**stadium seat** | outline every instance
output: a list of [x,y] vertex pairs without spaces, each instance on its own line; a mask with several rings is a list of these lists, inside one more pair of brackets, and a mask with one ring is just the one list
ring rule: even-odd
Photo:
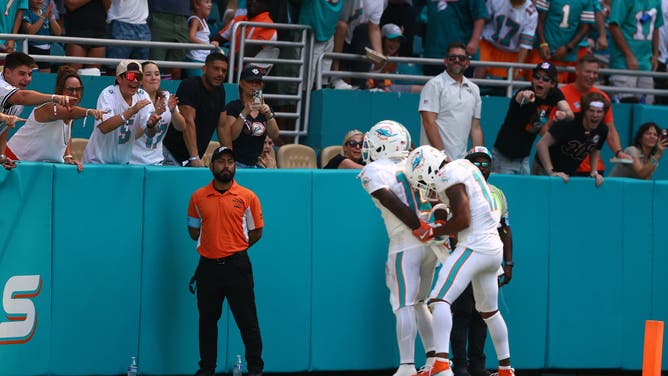
[[277,168],[317,168],[317,160],[315,151],[309,146],[298,144],[287,144],[279,147],[277,154]]
[[208,146],[202,158],[202,161],[207,168],[210,164],[211,160],[214,150],[220,147],[220,143],[216,141],[210,141]]
[[320,166],[321,168],[325,166],[330,160],[332,158],[336,155],[342,153],[342,149],[341,145],[333,145],[325,147],[321,150],[320,155]]
[[83,158],[84,151],[88,142],[88,139],[84,138],[72,138],[71,141],[71,154],[76,161],[82,162]]

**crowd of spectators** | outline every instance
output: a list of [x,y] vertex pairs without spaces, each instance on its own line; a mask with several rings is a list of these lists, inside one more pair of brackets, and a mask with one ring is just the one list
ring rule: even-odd
[[[433,144],[455,158],[461,157],[469,139],[474,146],[484,144],[480,124],[480,90],[468,78],[505,77],[506,69],[473,69],[469,64],[472,59],[545,64],[548,68],[515,73],[515,78],[530,80],[530,88],[516,93],[494,146],[498,169],[518,163],[515,172],[528,173],[528,155],[537,134],[544,136],[554,121],[572,120],[572,113],[579,113],[581,97],[595,90],[600,66],[631,70],[665,69],[664,10],[666,1],[652,0],[641,4],[633,1],[496,0],[428,1],[421,0],[281,1],[256,0],[242,1],[197,0],[185,1],[139,0],[128,8],[113,0],[22,0],[8,3],[0,24],[3,32],[134,40],[201,43],[217,47],[221,50],[200,50],[68,44],[63,47],[67,55],[126,59],[118,66],[86,65],[115,76],[117,81],[109,88],[127,101],[115,111],[112,104],[98,101],[98,110],[106,112],[92,134],[86,159],[97,161],[93,153],[101,135],[111,132],[129,136],[131,124],[141,123],[131,138],[134,144],[148,146],[153,158],[130,158],[130,142],[122,158],[100,163],[126,163],[132,160],[150,163],[198,166],[215,129],[221,144],[234,148],[236,162],[243,167],[262,167],[267,160],[266,139],[282,144],[271,106],[263,100],[262,66],[241,68],[240,100],[227,103],[222,86],[229,63],[226,55],[233,39],[238,50],[241,35],[232,35],[234,22],[246,21],[308,24],[313,29],[316,42],[312,64],[322,52],[339,51],[367,55],[367,61],[324,61],[335,69],[365,72],[394,73],[401,69],[386,58],[396,56],[443,58],[445,66],[423,65],[423,74],[442,78],[423,85],[401,85],[386,79],[334,80],[329,84],[336,88],[370,88],[374,90],[421,92],[422,143]],[[147,67],[161,78],[193,78],[182,82],[175,96],[159,88],[159,81],[148,84],[141,80],[150,78],[140,65],[150,59],[201,62],[203,68],[193,70],[167,69],[163,73],[154,62]],[[623,150],[610,110],[603,121],[608,129],[606,139],[615,156],[626,161],[634,158]],[[613,74],[608,81],[613,86],[653,88],[652,78]],[[290,40],[290,33],[270,28],[250,27],[244,37],[265,40]],[[458,86],[474,99],[462,102],[465,107],[441,108],[444,103],[433,100],[442,92],[455,96]],[[517,131],[528,138],[521,151],[506,136],[518,115],[528,127]],[[618,101],[653,103],[652,95],[615,95],[612,99],[603,94],[607,104]],[[30,55],[47,55],[54,49],[50,43],[30,42]],[[588,155],[573,175],[590,175]],[[556,73],[555,66],[575,66],[576,74]],[[1,50],[12,53],[16,48],[15,41],[2,41]],[[40,62],[39,69],[56,71],[57,67]],[[120,124],[107,125],[109,117],[120,117]],[[596,171],[603,175],[603,166],[599,161]],[[211,112],[209,107],[215,100],[217,109]],[[132,63],[132,72],[121,65]],[[75,69],[85,67],[80,64],[69,64]]]

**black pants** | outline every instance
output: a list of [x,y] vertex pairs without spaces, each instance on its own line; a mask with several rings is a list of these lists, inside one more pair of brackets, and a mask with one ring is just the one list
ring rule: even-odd
[[261,357],[262,349],[262,343],[255,302],[252,268],[247,252],[243,251],[223,259],[214,260],[201,258],[197,271],[197,301],[199,313],[199,330],[200,368],[204,369],[215,370],[217,358],[218,322],[221,316],[224,299],[227,298],[232,314],[239,329],[244,343],[246,352],[245,356],[249,373],[259,373],[263,371],[264,363]]
[[[451,349],[453,365],[453,369],[467,368],[467,354],[469,363],[468,369],[472,370],[479,370],[485,368],[485,355],[484,350],[487,333],[487,327],[485,322],[475,308],[475,303],[471,284],[469,284],[462,294],[453,302],[451,306],[453,317],[451,336]],[[468,355],[467,352],[467,338],[468,340]]]

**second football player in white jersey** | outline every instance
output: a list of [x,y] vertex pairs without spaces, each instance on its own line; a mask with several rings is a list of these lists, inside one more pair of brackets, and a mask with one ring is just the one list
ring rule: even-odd
[[473,286],[476,308],[487,324],[499,361],[499,376],[510,376],[515,374],[510,365],[510,356],[507,327],[498,309],[498,286],[497,273],[502,260],[503,246],[497,230],[500,217],[498,205],[479,169],[468,160],[462,159],[447,163],[447,155],[430,146],[422,146],[411,152],[406,162],[406,172],[411,184],[432,193],[436,193],[441,201],[449,205],[453,217],[441,226],[413,233],[422,240],[447,234],[457,234],[458,240],[456,248],[443,264],[429,298],[429,305],[432,310],[436,360],[423,374],[449,376],[453,375],[448,359],[450,334],[452,327],[451,304],[471,282]]

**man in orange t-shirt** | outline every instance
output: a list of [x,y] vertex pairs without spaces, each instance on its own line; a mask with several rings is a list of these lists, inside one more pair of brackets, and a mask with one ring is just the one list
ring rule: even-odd
[[188,229],[190,237],[198,242],[197,249],[200,259],[195,275],[198,311],[199,311],[199,337],[200,359],[197,376],[214,376],[216,367],[218,322],[221,316],[223,302],[226,297],[232,313],[240,331],[244,344],[248,371],[248,375],[262,375],[264,364],[261,356],[262,344],[254,296],[252,267],[246,250],[261,238],[264,224],[261,207],[258,197],[250,190],[237,184],[234,179],[235,171],[235,162],[232,149],[222,146],[214,151],[210,168],[214,178],[210,184],[197,190],[191,197],[188,209]]
[[[594,86],[598,78],[600,63],[595,56],[590,54],[584,56],[578,60],[576,67],[576,80],[572,83],[559,87],[570,106],[573,112],[577,113],[581,111],[581,100],[582,96],[591,92],[596,92],[600,93],[609,101],[609,97],[602,91]],[[619,135],[615,127],[612,109],[609,109],[605,115],[603,121],[608,127],[607,143],[617,158],[630,159],[632,158],[623,151]],[[589,176],[591,169],[588,155],[580,165],[575,173],[580,176]],[[603,174],[605,167],[600,157],[597,169],[600,174]],[[554,110],[551,116],[553,119]]]

